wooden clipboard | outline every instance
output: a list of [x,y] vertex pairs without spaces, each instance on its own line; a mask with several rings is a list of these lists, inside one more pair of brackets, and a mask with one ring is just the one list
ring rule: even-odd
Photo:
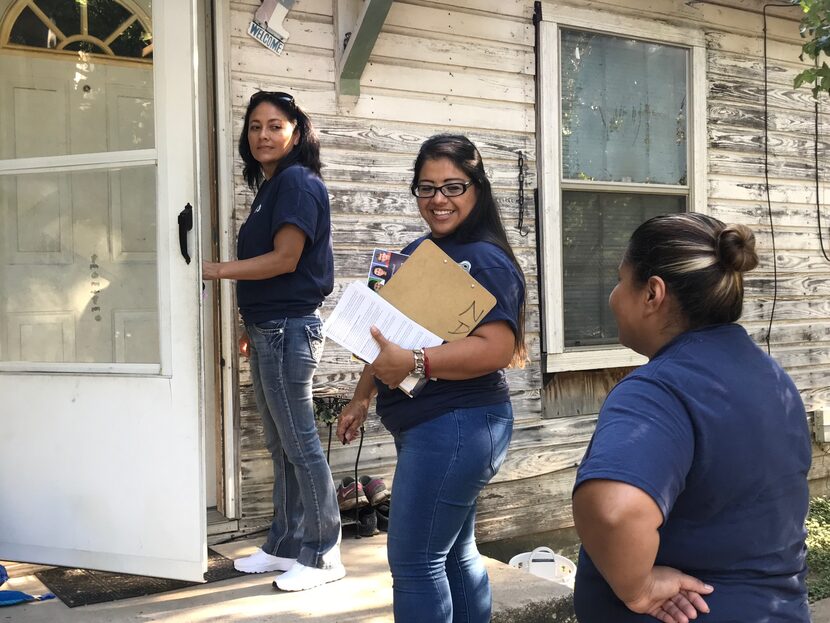
[[377,293],[415,322],[449,342],[462,338],[469,334],[496,304],[496,298],[485,288],[434,243],[428,239],[422,242],[385,285]]

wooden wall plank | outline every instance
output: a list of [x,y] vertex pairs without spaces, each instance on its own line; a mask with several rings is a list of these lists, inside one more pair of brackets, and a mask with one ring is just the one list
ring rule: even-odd
[[[770,334],[771,342],[779,346],[784,345],[800,345],[806,342],[814,343],[825,342],[830,346],[830,322],[804,322],[786,323],[782,322],[774,323],[773,330]],[[758,343],[763,342],[769,332],[767,323],[754,323],[747,326],[748,333]],[[825,377],[823,380],[825,385],[829,377]],[[798,385],[804,389],[807,385]]]
[[232,50],[233,71],[249,75],[279,76],[294,80],[311,79],[315,81],[334,82],[334,59],[332,53],[324,54],[309,48],[287,47],[279,57],[250,37],[250,41],[243,39],[236,40],[231,44]]
[[772,201],[780,203],[803,204],[814,204],[816,196],[814,184],[809,179],[795,180],[779,179],[771,178],[768,190],[763,178],[757,178],[719,177],[711,176],[709,180],[709,198],[718,200],[735,199],[751,201],[766,200],[768,194]]
[[[762,83],[734,78],[723,78],[714,75],[709,82],[708,98],[709,102],[724,103],[729,102],[742,105],[762,105],[764,100],[764,91]],[[767,101],[770,108],[785,110],[794,110],[804,114],[814,110],[814,102],[810,90],[806,88],[794,89],[791,87],[772,85],[767,90]]]
[[507,18],[497,12],[484,15],[457,9],[454,5],[448,5],[452,10],[417,5],[400,1],[393,4],[387,16],[385,26],[405,28],[411,31],[418,30],[427,32],[427,36],[444,35],[456,40],[461,37],[484,40],[493,44],[509,44],[520,46],[532,47],[534,43],[534,33],[529,14],[524,18]]
[[[813,160],[808,157],[803,158],[793,157],[781,157],[774,154],[768,156],[766,166],[762,152],[757,154],[728,152],[720,149],[713,149],[708,152],[709,172],[712,176],[721,176],[736,175],[744,177],[764,175],[765,167],[771,177],[778,178],[797,178],[808,179],[815,175],[815,165]],[[819,164],[819,173],[822,178],[830,173],[830,162],[824,161]]]
[[572,526],[571,495],[576,470],[572,468],[551,474],[505,483],[497,483],[486,488],[479,498],[476,526],[476,539],[481,542],[527,535],[537,531],[545,531]]
[[[332,0],[296,0],[291,11],[291,15],[299,19],[305,15],[333,17],[333,7]],[[261,4],[261,0],[231,0],[230,5],[237,10],[248,13],[252,16]]]
[[476,12],[482,14],[499,15],[503,15],[526,20],[532,15],[527,11],[533,7],[525,0],[454,0],[447,4],[452,7]]
[[[722,30],[708,30],[706,34],[707,42],[707,48],[763,59],[763,43],[762,30],[750,33],[738,33]],[[783,41],[774,36],[769,38],[767,44],[767,57],[775,62],[796,63],[801,63],[804,68],[810,67],[811,63],[799,61],[799,56],[801,48],[801,41],[797,38],[798,28],[797,23],[784,27],[784,32],[795,35],[787,41]]]
[[[716,75],[738,80],[754,80],[762,84],[765,78],[763,57],[760,56],[741,54],[719,50],[709,49],[707,53],[707,72],[711,78]],[[766,78],[768,83],[792,88],[795,76],[803,70],[808,64],[798,59],[801,50],[794,46],[788,49],[788,53],[795,53],[790,57],[791,63],[785,60],[767,59]]]
[[601,406],[610,390],[634,368],[612,368],[608,369],[573,372],[562,372],[551,375],[544,388],[544,396],[548,406],[545,412],[545,417],[564,418],[569,419],[587,414],[598,414]]
[[800,391],[804,404],[808,412],[818,408],[825,408],[830,402],[830,388],[826,387],[810,390]]
[[[830,296],[830,274],[823,276],[779,276],[777,283],[778,294],[782,296]],[[772,277],[756,276],[748,276],[744,281],[747,292],[753,292],[757,291],[767,293],[773,291],[774,281]]]
[[[821,296],[814,297],[802,296],[796,298],[779,296],[775,303],[775,314],[774,318],[780,321],[791,320],[823,320],[830,321],[830,300]],[[756,320],[768,321],[773,305],[772,292],[765,292],[761,295],[745,298],[742,319],[747,321]]]
[[[577,463],[589,439],[602,399],[627,369],[542,375],[541,364],[539,280],[532,190],[536,185],[536,112],[533,0],[395,1],[371,56],[357,101],[338,101],[334,90],[335,58],[331,0],[298,0],[285,25],[292,34],[283,57],[276,57],[247,36],[244,29],[260,0],[231,1],[230,77],[235,137],[241,132],[241,118],[250,94],[259,89],[292,91],[318,127],[332,207],[337,273],[335,291],[321,310],[326,315],[349,280],[365,278],[365,260],[373,246],[400,248],[425,231],[408,190],[416,150],[425,138],[439,131],[465,132],[480,146],[513,245],[528,280],[528,339],[532,358],[526,369],[508,371],[517,421],[505,467],[481,497],[476,534],[484,541],[571,526],[570,493]],[[732,7],[687,3],[683,0],[603,0],[544,2],[546,14],[570,7],[593,9],[598,29],[633,17],[654,25],[655,36],[666,27],[694,28],[705,35],[707,71],[708,210],[723,220],[750,224],[755,230],[762,265],[747,277],[744,320],[754,340],[764,341],[772,300],[772,249],[763,166],[763,71],[759,6],[755,0],[728,0]],[[830,267],[818,254],[812,174],[813,102],[808,89],[792,90],[792,78],[801,68],[797,20],[773,16],[769,21],[769,164],[779,281],[771,340],[773,355],[791,372],[808,407],[830,401]],[[253,402],[247,362],[240,362],[240,427],[243,521],[251,524],[270,514],[270,462],[261,441],[261,424]],[[361,370],[340,347],[328,343],[314,383],[316,393],[350,393]],[[361,456],[361,471],[392,481],[395,463],[392,440],[372,414]],[[532,233],[525,239],[515,229],[518,217],[516,156],[521,150],[527,164],[525,217]],[[820,112],[821,183],[827,188],[830,171],[830,109]],[[332,467],[336,480],[353,471],[357,446],[332,445]],[[244,187],[236,158],[233,225],[237,226],[245,219],[253,193]],[[829,478],[830,468],[811,475]]]
[[385,89],[400,91],[400,97],[410,97],[410,94],[432,94],[437,96],[454,95],[498,102],[512,102],[533,105],[535,96],[535,86],[533,76],[495,71],[465,69],[460,71],[454,67],[442,68],[436,64],[408,66],[391,59],[385,62],[374,60],[368,63],[361,78],[361,84],[365,86],[381,86]]
[[438,100],[425,96],[417,97],[413,94],[407,94],[408,105],[404,105],[399,95],[376,87],[362,87],[362,96],[354,105],[345,105],[343,111],[351,116],[373,119],[393,120],[420,124],[424,124],[429,127],[434,125],[455,127],[460,129],[487,128],[496,123],[507,132],[533,133],[534,125],[534,112],[532,106],[508,102],[488,102],[484,101],[472,103],[456,96],[444,95]]
[[[771,161],[783,157],[796,158],[800,157],[806,160],[806,174],[810,173],[814,167],[808,160],[814,151],[815,140],[813,136],[801,136],[791,133],[782,133],[770,131],[767,138],[767,146]],[[764,141],[763,134],[748,134],[744,131],[711,127],[709,131],[709,143],[711,147],[740,152],[752,153],[762,155],[764,150]],[[830,153],[830,143],[820,134],[818,148],[821,155]],[[827,166],[822,156],[822,165]],[[734,175],[741,175],[738,171]],[[791,177],[794,172],[789,172]]]
[[[316,115],[314,121],[325,150],[338,149],[403,155],[410,159],[410,169],[421,143],[431,136],[443,130],[448,132],[450,128],[423,127],[387,120],[380,122],[374,122],[359,118],[338,116]],[[471,130],[467,135],[477,146],[486,164],[490,165],[493,160],[515,162],[518,152],[522,151],[528,169],[533,169],[535,162],[535,143],[532,135],[506,133],[488,128]]]
[[373,50],[373,58],[385,61],[396,59],[426,63],[437,63],[463,68],[484,69],[531,75],[535,74],[535,59],[532,48],[525,49],[521,48],[513,49],[508,53],[501,47],[492,45],[488,42],[465,41],[461,42],[451,39],[438,39],[426,37],[407,28],[396,29],[387,25],[388,31],[382,32]]
[[333,83],[307,80],[301,76],[293,78],[282,75],[266,74],[251,74],[236,72],[232,81],[233,130],[232,134],[236,139],[240,134],[246,108],[251,95],[259,90],[286,91],[291,92],[300,106],[309,114],[314,122],[321,115],[336,115],[338,111],[336,96],[333,90]]
[[[742,222],[754,228],[761,227],[769,229],[769,208],[772,208],[773,222],[776,227],[806,227],[817,226],[816,211],[815,205],[797,205],[774,202],[769,206],[764,202],[732,200],[725,201],[713,200],[709,205],[710,214],[726,222]],[[779,262],[785,261],[786,257],[780,256]],[[793,256],[798,258],[798,252]]]
[[[764,126],[764,115],[763,102],[759,101],[754,105],[746,105],[738,107],[717,102],[710,102],[708,108],[708,126],[713,127],[727,127],[740,130],[744,132],[762,133]],[[768,128],[770,132],[778,132],[799,135],[812,138],[815,134],[814,120],[815,116],[812,110],[805,111],[785,110],[775,108],[768,110]],[[819,136],[825,136],[830,128],[830,112],[823,105],[819,112]]]
[[[820,256],[820,245],[816,222],[811,223],[805,223],[805,227],[788,229],[775,226],[775,242],[776,250],[780,253],[787,253],[791,251],[801,251],[808,250]],[[768,224],[762,222],[753,228],[756,239],[756,248],[761,256],[761,263],[757,271],[773,271],[771,252],[772,248],[772,238]],[[823,238],[825,249],[828,247],[827,234],[825,230]]]

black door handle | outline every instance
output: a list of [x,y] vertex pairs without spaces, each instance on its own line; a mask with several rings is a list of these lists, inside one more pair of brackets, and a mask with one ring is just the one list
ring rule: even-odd
[[188,252],[187,238],[187,234],[193,227],[193,207],[188,203],[178,216],[178,226],[180,249],[181,253],[187,264],[190,264],[191,258]]

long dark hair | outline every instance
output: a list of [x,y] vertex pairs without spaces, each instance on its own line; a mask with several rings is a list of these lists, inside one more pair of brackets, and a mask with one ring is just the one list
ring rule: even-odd
[[747,226],[740,224],[726,224],[712,217],[697,213],[684,213],[654,217],[639,226],[631,236],[623,261],[630,266],[636,283],[645,284],[651,276],[658,276],[664,280],[668,290],[676,299],[689,329],[710,325],[737,321],[741,317],[743,301],[743,273],[751,270],[758,265],[754,234]]
[[[508,257],[525,283],[524,274],[509,243],[479,151],[465,135],[439,134],[429,138],[422,144],[414,165],[414,172],[411,186],[413,190],[417,186],[422,167],[427,160],[448,159],[471,179],[478,190],[477,202],[470,213],[454,232],[455,237],[461,242],[482,241],[490,242],[500,248]],[[525,341],[525,299],[520,304],[513,358],[511,365],[515,367],[523,367],[527,358],[527,349]]]
[[264,179],[260,163],[253,157],[248,139],[248,127],[251,114],[256,107],[264,102],[270,103],[283,112],[290,121],[296,124],[296,129],[300,134],[300,139],[297,145],[287,157],[305,166],[322,178],[321,174],[320,145],[317,133],[309,117],[296,103],[294,99],[290,94],[282,92],[258,91],[251,96],[246,112],[239,142],[239,153],[244,162],[243,175],[249,187],[253,190],[258,190]]

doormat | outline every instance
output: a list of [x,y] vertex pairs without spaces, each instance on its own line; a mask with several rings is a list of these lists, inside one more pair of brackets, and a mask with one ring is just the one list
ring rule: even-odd
[[[200,585],[200,583],[186,581],[74,568],[55,567],[45,570],[36,572],[35,576],[42,582],[65,604],[71,608],[165,592]],[[233,561],[208,548],[208,570],[204,576],[207,583],[245,575],[233,568]]]

